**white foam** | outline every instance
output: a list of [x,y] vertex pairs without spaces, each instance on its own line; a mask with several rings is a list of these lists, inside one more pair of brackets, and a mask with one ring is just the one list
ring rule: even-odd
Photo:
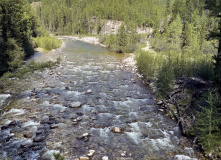
[[133,131],[140,132],[140,128],[138,124],[138,122],[133,123],[129,124],[132,128]]
[[14,116],[21,115],[25,113],[25,110],[23,109],[11,109],[11,110],[3,114],[3,116],[10,114]]
[[69,95],[76,96],[82,95],[82,93],[77,91],[67,91],[68,96]]
[[64,106],[59,104],[55,104],[51,106],[54,107],[54,108],[62,110],[68,108]]
[[104,139],[105,142],[107,142],[109,138],[108,134],[110,131],[110,129],[108,128],[100,128],[99,131],[100,129],[99,133],[100,131],[100,137]]
[[138,116],[137,112],[129,112],[129,117],[133,117],[138,118]]
[[174,160],[199,160],[196,158],[192,158],[188,156],[182,155],[176,155],[174,158]]
[[147,122],[146,124],[145,122],[146,127],[148,127],[148,128],[152,127],[152,123],[151,122]]
[[141,138],[142,134],[139,132],[125,132],[128,136],[131,140],[132,138],[132,141],[136,144],[138,144],[142,142]]
[[129,124],[132,128],[132,132],[125,132],[128,136],[131,140],[132,138],[132,141],[136,144],[138,144],[142,142],[141,135],[142,137],[142,135],[138,122],[133,123]]
[[28,144],[33,142],[31,141],[33,140],[24,138],[22,139],[16,140],[12,142],[13,147],[14,146],[22,144]]
[[82,107],[83,113],[86,113],[91,111],[93,109],[88,105],[83,105]]
[[24,128],[31,126],[36,126],[40,125],[40,123],[32,121],[27,121],[29,122],[25,122],[22,126]]
[[3,120],[2,124],[6,126],[10,124],[12,121],[7,119],[6,119],[4,120]]
[[1,94],[0,97],[0,106],[2,106],[5,101],[10,97],[12,96],[9,94]]
[[50,102],[49,101],[45,101],[41,104],[45,106],[50,106]]

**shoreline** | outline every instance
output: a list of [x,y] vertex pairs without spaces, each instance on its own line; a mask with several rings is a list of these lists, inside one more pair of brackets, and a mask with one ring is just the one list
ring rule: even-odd
[[94,44],[95,45],[99,45],[99,46],[107,48],[107,46],[99,42],[99,38],[97,37],[86,36],[82,37],[76,36],[61,36],[63,37],[73,39],[87,43]]

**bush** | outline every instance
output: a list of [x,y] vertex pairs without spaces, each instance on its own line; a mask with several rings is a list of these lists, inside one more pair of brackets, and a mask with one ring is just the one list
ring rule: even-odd
[[154,79],[156,75],[157,71],[159,68],[162,61],[162,56],[158,55],[153,54],[155,53],[147,52],[140,50],[137,55],[136,60],[137,58],[137,63],[138,69],[144,76],[148,81],[150,81]]
[[164,38],[153,38],[155,39],[151,39],[150,43],[154,50],[158,52],[163,52],[167,50],[167,45],[168,47],[167,40]]
[[46,36],[41,37],[33,38],[33,39],[35,42],[37,46],[38,47],[42,48],[46,50],[50,50],[55,49],[60,47],[62,43],[62,41],[54,37]]
[[[151,81],[158,78],[157,82],[159,90],[161,90],[162,94],[165,95],[165,92],[168,92],[170,87],[171,82],[166,83],[164,80],[168,80],[173,79],[173,75],[176,79],[180,78],[185,77],[195,77],[200,78],[204,80],[212,80],[214,76],[214,69],[212,57],[211,55],[200,54],[194,55],[181,53],[177,53],[173,51],[167,52],[160,52],[156,54],[150,52],[140,51],[137,54],[137,63],[138,69],[144,76],[148,81]],[[165,89],[164,86],[160,84],[165,84]]]
[[158,73],[157,78],[156,85],[158,89],[158,92],[159,96],[166,97],[167,95],[167,93],[171,92],[175,78],[174,71],[172,67],[172,64],[169,58],[169,61],[166,60],[160,69]]

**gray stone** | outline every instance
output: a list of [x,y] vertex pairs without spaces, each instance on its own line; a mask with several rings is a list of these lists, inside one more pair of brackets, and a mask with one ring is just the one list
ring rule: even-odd
[[33,141],[36,142],[40,142],[44,141],[46,137],[44,136],[38,136],[34,138]]
[[89,157],[82,156],[81,158],[80,156],[80,160],[89,160]]
[[73,102],[68,106],[71,108],[77,108],[81,107],[82,103],[78,101],[79,102]]
[[108,160],[110,159],[106,156],[102,157],[102,160]]
[[50,127],[50,129],[53,129],[58,128],[58,125],[56,124],[52,124]]

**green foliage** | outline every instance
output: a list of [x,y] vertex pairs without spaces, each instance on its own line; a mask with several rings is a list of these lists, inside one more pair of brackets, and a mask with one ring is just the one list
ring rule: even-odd
[[183,26],[180,16],[179,15],[179,13],[174,21],[172,21],[167,30],[166,35],[168,43],[171,43],[171,49],[179,52],[181,45],[181,41],[182,43],[181,39]]
[[217,63],[214,63],[215,67],[215,74],[214,83],[218,90],[221,96],[221,55],[217,54],[219,55],[214,56],[215,62]]
[[131,53],[135,51],[138,47],[137,48],[137,44],[139,40],[138,34],[137,36],[135,25],[133,23],[127,24],[122,24],[119,29],[117,34],[116,35],[110,34],[112,35],[104,35],[100,37],[100,42],[105,44],[106,45],[112,50],[119,53]]
[[90,34],[95,32],[100,33],[100,30],[103,25],[103,20],[106,19],[118,20],[123,21],[127,23],[132,21],[136,23],[136,26],[148,26],[158,28],[161,20],[164,15],[164,9],[165,11],[164,2],[161,0],[106,0],[80,0],[67,1],[57,0],[41,0],[41,9],[38,15],[41,19],[41,21],[45,27],[47,29],[58,34]]
[[37,37],[32,39],[35,41],[35,42],[37,46],[38,47],[42,48],[46,50],[50,50],[58,48],[61,46],[62,42],[61,40],[56,38],[56,37],[47,36],[43,36],[41,37]]
[[[177,80],[177,78],[186,77],[196,77],[201,78],[205,80],[212,80],[214,76],[214,69],[212,57],[211,55],[200,54],[193,56],[189,54],[184,53],[180,54],[176,54],[178,53],[172,51],[164,52],[160,52],[156,54],[151,52],[149,52],[139,51],[137,57],[137,63],[138,69],[144,76],[148,81],[153,80],[157,77],[158,78],[158,82],[164,83],[164,79],[167,80],[174,79],[173,77],[174,75]],[[165,86],[166,88],[169,88],[170,84],[172,83],[168,82],[168,86]],[[161,87],[165,87],[163,85],[162,84]]]
[[172,90],[173,86],[173,85],[175,78],[173,67],[170,57],[168,57],[168,60],[164,62],[158,73],[157,77],[156,86],[157,86],[159,95],[163,97],[166,97],[168,93]]
[[218,150],[218,148],[221,143],[221,131],[220,127],[221,123],[221,115],[219,110],[218,112],[217,106],[218,98],[217,94],[210,92],[208,96],[207,105],[208,106],[201,107],[201,111],[197,113],[199,114],[198,115],[196,123],[196,128],[198,132],[199,136],[199,142],[202,146],[206,153],[207,154],[215,152],[219,151]]
[[53,154],[55,159],[56,160],[64,160],[65,158],[59,153],[55,153]]
[[35,29],[36,23],[34,16],[31,14],[31,10],[30,6],[27,2],[26,0],[1,0],[0,3],[0,67],[1,65],[0,71],[0,75],[6,71],[10,71],[19,67],[22,62],[24,58],[34,53],[34,51],[32,47],[30,42],[33,31]]
[[156,55],[154,53],[150,52],[146,52],[141,50],[141,51],[138,52],[137,55],[136,59],[137,61],[138,70],[144,75],[145,79],[147,79],[149,81],[153,80],[156,76],[157,72],[161,66],[159,65],[161,65],[163,61],[162,56]]

